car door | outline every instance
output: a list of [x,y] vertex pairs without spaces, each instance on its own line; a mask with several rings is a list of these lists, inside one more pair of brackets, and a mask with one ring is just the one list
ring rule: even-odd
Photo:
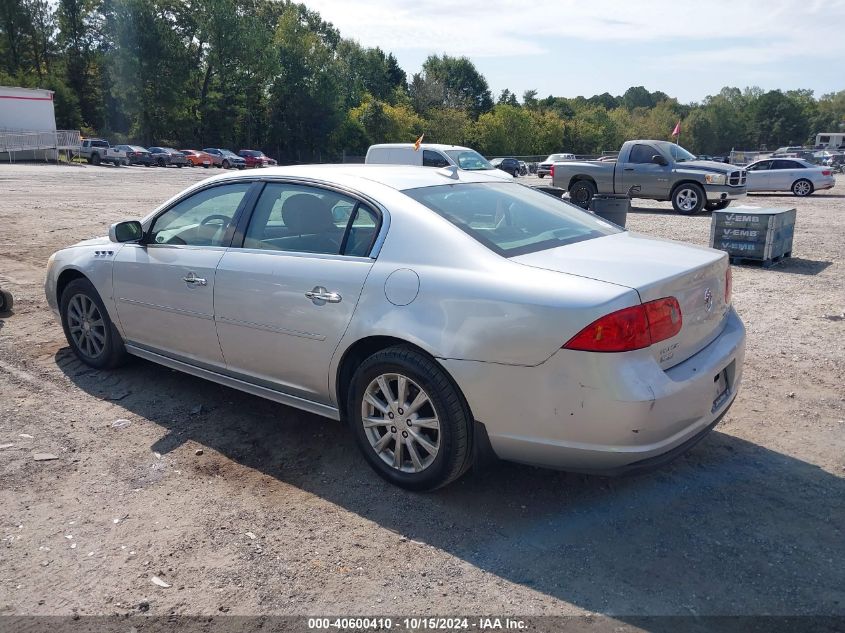
[[779,159],[774,161],[771,170],[771,178],[770,185],[772,190],[781,191],[789,191],[793,183],[803,175],[800,171],[802,168],[800,164],[792,160]]
[[632,186],[640,186],[640,197],[658,197],[667,195],[668,189],[670,166],[664,166],[653,162],[653,156],[660,153],[655,146],[639,143],[632,147],[627,161],[618,166],[622,168],[622,187],[619,193],[627,192]]
[[381,226],[380,215],[371,207],[351,196],[326,188],[277,181],[267,182],[243,231],[242,243],[229,249],[218,264],[214,295],[218,337],[230,373],[243,376],[249,381],[316,402],[332,405],[334,399],[328,390],[328,375],[331,358],[352,316],[366,278],[374,262],[369,255]]
[[766,191],[771,190],[771,164],[775,161],[763,160],[752,164],[747,167],[747,191],[751,192],[760,191]]
[[117,252],[113,270],[113,290],[119,318],[126,342],[167,355],[222,367],[224,363],[214,322],[214,300],[215,270],[234,234],[236,221],[255,182],[235,182],[206,187],[178,201],[157,215],[146,228],[144,243],[128,243]]

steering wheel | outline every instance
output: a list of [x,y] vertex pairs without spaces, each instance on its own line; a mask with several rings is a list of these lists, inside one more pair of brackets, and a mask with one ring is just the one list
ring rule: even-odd
[[221,220],[224,227],[232,220],[227,216],[220,214],[213,214],[206,217],[201,221],[200,225],[204,226],[216,220]]

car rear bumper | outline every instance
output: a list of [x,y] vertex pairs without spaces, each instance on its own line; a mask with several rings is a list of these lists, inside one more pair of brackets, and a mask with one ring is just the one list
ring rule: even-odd
[[[573,471],[614,473],[660,463],[685,451],[712,428],[730,407],[741,384],[746,334],[741,320],[731,308],[718,337],[692,357],[667,370],[662,370],[648,349],[616,354],[596,354],[561,349],[540,366],[526,367],[444,359],[440,361],[461,387],[476,420],[485,425],[492,449],[501,459]],[[714,380],[726,371],[729,389],[718,399]]]

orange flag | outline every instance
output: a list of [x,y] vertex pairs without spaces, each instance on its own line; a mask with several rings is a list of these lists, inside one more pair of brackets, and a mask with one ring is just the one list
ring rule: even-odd
[[422,134],[416,141],[414,144],[414,151],[418,151],[422,142],[424,138],[424,134]]

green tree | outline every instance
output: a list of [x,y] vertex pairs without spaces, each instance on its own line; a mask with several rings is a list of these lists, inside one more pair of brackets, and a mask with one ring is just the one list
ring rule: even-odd
[[443,56],[432,55],[427,58],[422,67],[422,74],[427,78],[434,78],[442,87],[442,93],[438,106],[462,108],[475,118],[494,107],[490,90],[486,80],[467,57],[452,57],[444,54]]

